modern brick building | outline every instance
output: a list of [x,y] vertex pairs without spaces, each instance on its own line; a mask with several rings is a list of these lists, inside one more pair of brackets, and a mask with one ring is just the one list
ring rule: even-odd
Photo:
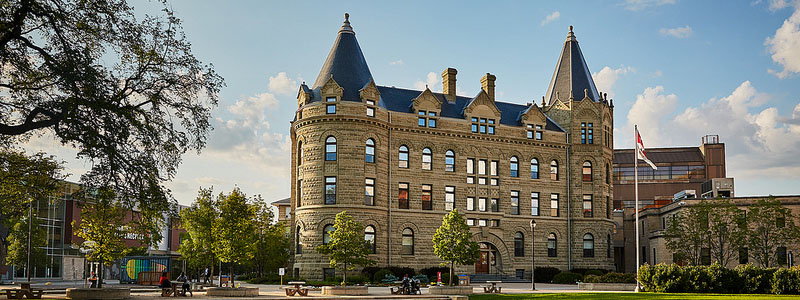
[[613,150],[613,103],[598,92],[571,27],[556,64],[556,68],[541,105],[500,102],[495,95],[496,77],[488,73],[480,79],[481,89],[475,96],[456,95],[456,69],[448,68],[443,71],[443,93],[414,90],[378,85],[380,79],[373,78],[346,14],[345,20],[315,82],[310,87],[303,82],[298,91],[298,108],[291,124],[292,154],[291,225],[294,239],[293,264],[295,275],[310,279],[333,275],[326,257],[315,252],[315,246],[325,243],[336,213],[347,211],[365,226],[365,239],[374,243],[372,258],[381,266],[403,266],[417,269],[438,266],[441,260],[433,254],[432,236],[446,213],[456,207],[467,218],[475,241],[481,244],[481,257],[475,265],[457,267],[459,272],[529,276],[531,261],[531,218],[537,221],[534,237],[536,264],[564,269],[579,268],[613,269],[611,199],[613,192],[611,173]]

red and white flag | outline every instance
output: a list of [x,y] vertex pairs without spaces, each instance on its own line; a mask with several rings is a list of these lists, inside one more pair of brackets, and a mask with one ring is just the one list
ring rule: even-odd
[[635,131],[636,133],[636,149],[637,159],[640,159],[644,161],[649,165],[650,165],[652,169],[656,170],[657,168],[655,164],[647,158],[642,141],[637,128]]

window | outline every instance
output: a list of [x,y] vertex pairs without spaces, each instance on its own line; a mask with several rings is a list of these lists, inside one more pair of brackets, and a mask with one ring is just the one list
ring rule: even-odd
[[326,138],[325,146],[326,152],[325,160],[328,161],[336,161],[337,157],[337,142],[335,137],[331,136],[330,136]]
[[612,258],[612,240],[610,234],[608,234],[607,237],[607,258]]
[[436,128],[436,119],[437,113],[435,112],[418,111],[418,126],[423,127],[427,126],[428,127],[432,128]]
[[445,171],[448,172],[454,172],[455,168],[454,163],[455,165],[455,156],[453,151],[451,150],[447,150],[445,156]]
[[497,198],[492,198],[491,201],[491,211],[494,212],[499,212],[499,199]]
[[431,148],[424,148],[422,152],[422,169],[425,170],[431,170],[432,168],[432,153],[430,149]]
[[527,127],[526,134],[526,138],[531,139],[535,138],[534,137],[534,131],[532,130],[533,126],[534,125],[529,124],[525,127]]
[[711,255],[710,248],[701,248],[701,265],[711,265]]
[[407,183],[399,183],[398,188],[398,200],[399,208],[404,209],[408,209],[409,207],[409,184]]
[[514,236],[514,253],[515,257],[524,257],[524,235],[520,232],[516,232]]
[[327,225],[325,225],[323,229],[323,244],[327,244],[330,242],[331,238],[330,234],[335,230],[333,226],[334,225],[329,224]]
[[531,215],[534,216],[538,216],[539,214],[539,193],[537,192],[531,192]]
[[336,204],[336,177],[325,177],[325,204]]
[[611,177],[609,165],[607,163],[605,166],[605,183],[608,184],[610,183],[610,177]]
[[593,123],[589,123],[587,124],[588,128],[588,144],[593,144]]
[[407,146],[403,145],[399,147],[399,167],[402,168],[408,168],[409,152],[409,150]]
[[404,255],[414,255],[414,235],[413,230],[409,228],[405,228],[402,233],[402,247],[401,254]]
[[477,133],[478,131],[478,123],[477,125],[478,119],[474,117],[470,120],[474,123],[471,126],[471,130],[473,133]]
[[449,211],[453,210],[454,206],[455,198],[455,187],[453,186],[446,186],[445,189],[445,210]]
[[783,266],[787,264],[788,259],[787,258],[787,248],[783,246],[781,247],[777,247],[776,255],[777,259],[777,262],[779,266]]
[[375,161],[375,144],[374,139],[370,138],[366,140],[365,157],[365,161],[368,163],[374,163]]
[[485,227],[487,224],[487,220],[485,219],[482,219],[478,220],[478,226],[483,227]]
[[605,208],[606,214],[606,218],[610,219],[611,217],[611,202],[609,196],[606,196],[605,198],[606,202],[605,200],[606,210]]
[[474,174],[474,165],[475,159],[471,158],[468,158],[466,164],[467,171],[466,169],[467,174]]
[[530,162],[530,178],[533,179],[539,179],[539,164],[537,159],[536,158],[532,158]]
[[777,217],[776,220],[776,226],[777,228],[781,228],[785,227],[786,219],[783,217]]
[[494,134],[495,130],[495,119],[478,118],[472,117],[472,124],[471,129],[473,133],[490,134]]
[[537,130],[535,134],[535,139],[538,140],[542,140],[543,133],[541,125],[536,125],[535,127]]
[[303,180],[301,179],[302,180],[298,180],[297,184],[298,190],[298,194],[296,204],[297,207],[301,207],[304,193],[303,195],[304,188],[303,187]]
[[748,264],[749,262],[748,248],[746,247],[740,247],[738,253],[738,258],[739,264]]
[[330,104],[326,106],[326,110],[327,114],[335,114],[336,112],[336,105],[334,104]]
[[364,204],[370,206],[374,205],[374,193],[375,187],[374,183],[375,179],[371,178],[366,178],[365,181],[365,195]]
[[498,161],[491,161],[490,164],[490,175],[493,176],[497,176],[498,172]]
[[478,174],[481,175],[486,175],[486,167],[487,161],[485,160],[479,160],[478,169]]
[[556,160],[552,160],[554,161],[551,161],[550,170],[550,179],[553,180],[559,180],[558,171],[558,163]]
[[466,198],[466,202],[467,210],[469,211],[473,211],[475,210],[474,197],[468,197]]
[[375,240],[376,236],[374,227],[370,225],[368,225],[365,229],[364,234],[364,238],[366,242],[368,248],[371,252],[369,253],[375,254],[376,252],[376,245]]
[[300,232],[302,227],[298,226],[296,228],[295,236],[296,250],[295,254],[302,254],[302,244]]
[[425,210],[432,210],[432,185],[423,184],[422,187],[422,209]]
[[520,214],[519,209],[519,191],[511,191],[511,198],[510,196],[511,204],[511,214],[515,215],[519,215]]
[[510,176],[513,177],[518,177],[518,160],[516,156],[512,156],[510,159]]
[[370,117],[374,117],[375,115],[375,107],[374,109],[375,101],[373,100],[366,100],[367,107],[366,108],[366,115]]
[[548,257],[557,257],[557,237],[555,233],[550,233],[548,236],[547,243],[547,247]]
[[302,141],[299,141],[297,145],[297,166],[302,165],[303,161],[303,156]]
[[550,206],[551,212],[550,210],[550,215],[555,217],[559,216],[559,194],[551,194],[551,201]]
[[475,182],[475,177],[473,176],[468,176],[466,181],[467,181],[468,184],[474,184]]
[[486,182],[487,178],[485,177],[479,177],[478,180],[478,184],[482,185],[486,185]]
[[583,216],[587,218],[593,217],[593,212],[592,210],[593,206],[592,195],[590,194],[584,194],[583,197]]
[[499,181],[498,180],[497,178],[491,178],[490,181],[490,185],[494,186],[498,186]]
[[594,239],[592,234],[588,233],[586,233],[583,237],[583,257],[594,257]]
[[582,171],[582,181],[585,182],[591,182],[592,180],[592,166],[591,162],[587,161],[586,160],[583,164]]
[[466,222],[468,226],[474,226],[475,224],[475,219],[467,219]]
[[485,212],[486,211],[487,203],[487,198],[479,198],[479,211]]
[[[435,128],[436,126],[436,119],[434,118],[429,118],[428,121],[428,127]],[[436,115],[436,113],[434,112],[430,112],[428,113],[429,117],[435,117]]]

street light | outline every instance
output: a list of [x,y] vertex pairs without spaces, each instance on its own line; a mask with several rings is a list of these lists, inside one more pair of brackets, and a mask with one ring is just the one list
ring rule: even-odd
[[535,232],[534,230],[536,226],[536,223],[533,219],[530,221],[530,225],[532,233],[531,243],[532,245],[532,257],[531,282],[531,290],[535,292],[535,256]]

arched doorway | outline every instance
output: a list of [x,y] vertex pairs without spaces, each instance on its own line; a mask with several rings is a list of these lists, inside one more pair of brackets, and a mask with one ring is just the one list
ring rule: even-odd
[[495,269],[499,260],[497,248],[490,243],[482,242],[479,245],[480,254],[478,259],[475,264],[475,273],[482,274],[486,274],[490,273],[490,269]]

